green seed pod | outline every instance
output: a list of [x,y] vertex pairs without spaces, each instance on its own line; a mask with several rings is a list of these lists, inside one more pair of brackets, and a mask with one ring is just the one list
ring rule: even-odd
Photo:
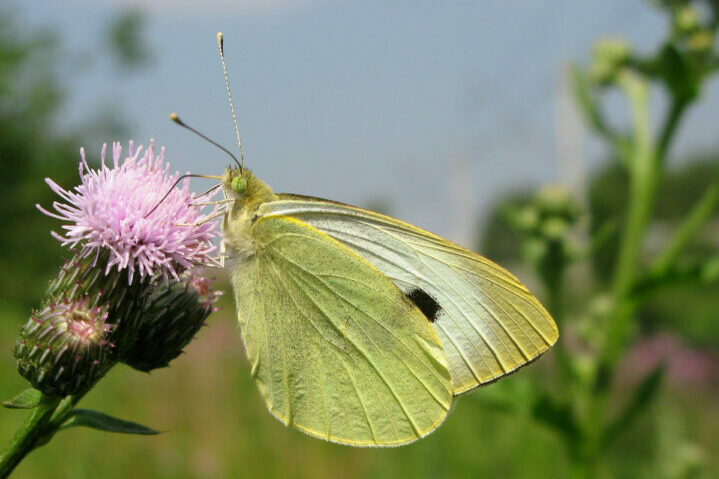
[[632,51],[630,45],[624,40],[620,38],[613,38],[610,37],[601,39],[595,43],[593,49],[592,62],[589,69],[592,79],[602,84],[610,83],[616,77],[617,71],[630,60]]
[[690,51],[694,53],[701,53],[710,52],[714,44],[714,36],[712,32],[708,30],[700,30],[690,36],[688,40],[687,45]]
[[113,346],[108,339],[112,327],[107,323],[108,307],[91,305],[88,299],[51,302],[39,311],[35,312],[21,330],[14,349],[19,372],[37,389],[48,395],[62,397],[80,392],[89,388],[108,371],[114,362]]
[[146,372],[168,366],[171,361],[176,358],[204,324],[206,319],[214,309],[213,305],[219,294],[211,289],[208,280],[202,276],[186,274],[182,280],[168,283],[158,281],[156,288],[149,296],[138,327],[136,340],[132,347],[121,354],[120,360],[138,370]]
[[557,217],[552,217],[543,222],[541,226],[541,233],[546,239],[556,241],[561,239],[565,235],[568,230],[570,225],[564,219]]
[[693,33],[699,29],[700,25],[699,17],[695,9],[688,5],[683,5],[676,9],[674,13],[673,20],[674,25],[678,33],[683,34],[689,34]]
[[516,227],[523,232],[533,232],[538,227],[540,220],[539,211],[535,206],[530,204],[523,207],[516,212],[515,221]]
[[560,186],[554,186],[550,185],[542,188],[534,197],[534,202],[541,215],[544,220],[554,217],[560,217],[571,223],[578,219],[581,209],[568,190]]

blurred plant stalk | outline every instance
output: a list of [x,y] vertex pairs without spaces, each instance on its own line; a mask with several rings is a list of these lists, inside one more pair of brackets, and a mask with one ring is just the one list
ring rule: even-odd
[[[681,255],[719,206],[719,172],[660,252],[648,261],[643,248],[656,203],[658,185],[665,173],[666,159],[685,113],[698,99],[707,80],[716,72],[719,62],[714,41],[719,21],[719,5],[709,1],[653,1],[666,14],[669,24],[668,35],[656,52],[645,55],[637,54],[626,41],[614,38],[601,40],[596,43],[590,65],[586,68],[572,66],[571,78],[575,100],[588,127],[605,142],[611,154],[621,164],[629,181],[628,202],[623,220],[618,218],[602,227],[584,244],[571,232],[577,229],[581,214],[578,202],[561,188],[545,188],[522,208],[509,208],[506,213],[510,224],[523,237],[523,255],[542,281],[548,296],[548,307],[567,337],[574,334],[579,345],[570,347],[561,339],[554,351],[557,381],[554,389],[545,388],[533,398],[532,413],[537,420],[550,425],[564,440],[571,463],[571,476],[578,478],[610,477],[601,461],[609,447],[660,394],[664,369],[661,364],[638,381],[617,411],[610,410],[609,403],[614,404],[614,380],[619,360],[623,358],[637,336],[637,311],[647,297],[661,288],[680,282],[712,282],[719,279],[719,252],[691,264],[684,262]],[[567,293],[566,270],[573,263],[584,259],[618,229],[620,240],[611,280],[606,290],[598,292],[585,313],[590,321],[583,323],[567,316],[564,306]],[[605,117],[601,105],[607,92],[619,92],[626,100],[631,120],[628,130],[616,129]],[[667,96],[667,106],[655,134],[651,131],[650,92],[658,85]]]

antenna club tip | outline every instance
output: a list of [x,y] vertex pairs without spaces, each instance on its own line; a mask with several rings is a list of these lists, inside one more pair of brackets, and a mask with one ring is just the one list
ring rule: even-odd
[[180,124],[182,124],[182,122],[177,114],[178,113],[171,113],[170,115],[170,119],[174,122]]
[[223,34],[222,32],[218,32],[216,36],[218,45],[221,50],[223,47],[223,43],[224,39]]

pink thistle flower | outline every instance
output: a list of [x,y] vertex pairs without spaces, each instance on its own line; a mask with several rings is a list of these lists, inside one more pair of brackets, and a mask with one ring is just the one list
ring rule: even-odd
[[83,148],[79,168],[81,184],[69,190],[64,189],[47,177],[46,182],[65,202],[53,202],[54,213],[36,205],[46,215],[71,223],[63,226],[64,234],[52,233],[65,246],[80,247],[80,258],[95,255],[95,262],[103,251],[109,253],[105,274],[116,268],[118,272],[127,269],[129,283],[137,271],[142,277],[157,275],[179,279],[178,272],[197,264],[214,263],[210,255],[216,248],[213,241],[217,234],[217,223],[206,219],[217,212],[217,207],[207,214],[202,214],[201,208],[194,206],[188,179],[179,187],[175,187],[162,199],[179,177],[178,173],[170,174],[168,165],[164,160],[164,147],[156,155],[153,141],[143,155],[141,146],[136,150],[130,140],[128,157],[120,163],[122,148],[119,142],[113,142],[113,167],[105,165],[106,144],[102,147],[101,158],[102,166],[96,170],[89,168]]

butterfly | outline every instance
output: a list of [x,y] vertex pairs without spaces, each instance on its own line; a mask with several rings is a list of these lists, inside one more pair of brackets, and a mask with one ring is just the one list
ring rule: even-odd
[[[444,421],[456,397],[500,378],[537,359],[558,339],[558,327],[543,306],[514,275],[482,256],[420,228],[388,216],[338,202],[300,195],[277,193],[245,167],[243,162],[228,168],[220,179],[227,203],[222,224],[224,252],[227,258],[241,333],[253,378],[268,409],[277,419],[315,437],[351,446],[399,446],[428,435]],[[218,35],[223,67],[222,35]]]

